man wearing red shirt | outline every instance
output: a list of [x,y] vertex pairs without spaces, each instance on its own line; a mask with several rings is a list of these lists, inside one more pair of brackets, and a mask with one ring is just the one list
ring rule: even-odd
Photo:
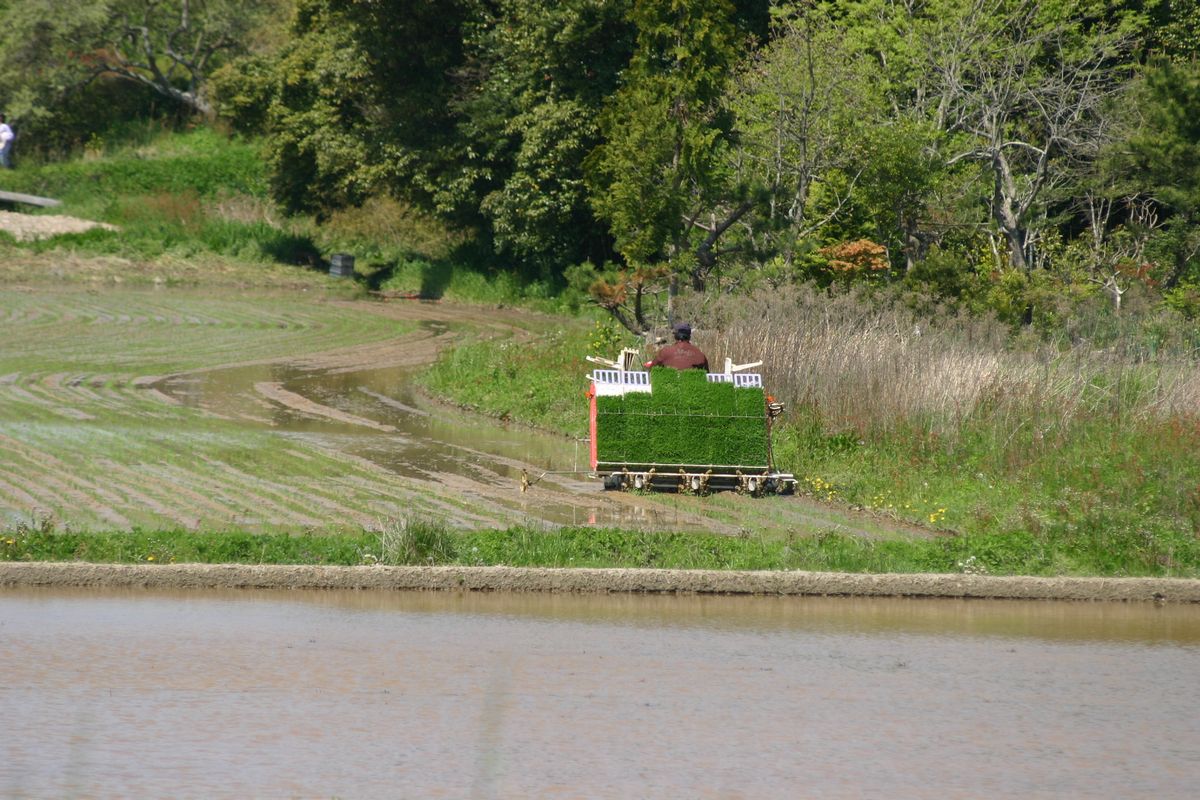
[[703,369],[707,372],[709,368],[707,357],[701,350],[691,344],[691,326],[687,323],[677,323],[673,328],[675,343],[659,350],[654,359],[645,365],[649,367],[664,366],[682,370],[693,368]]

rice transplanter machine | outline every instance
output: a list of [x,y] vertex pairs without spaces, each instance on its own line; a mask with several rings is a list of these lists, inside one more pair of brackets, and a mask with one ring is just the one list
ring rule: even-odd
[[640,367],[637,350],[624,349],[617,361],[588,356],[588,360],[600,366],[589,374],[590,467],[608,490],[670,490],[700,494],[719,489],[733,490],[753,495],[794,493],[795,476],[775,470],[771,444],[771,424],[784,408],[764,393],[761,374],[744,371],[760,365],[761,361],[737,366],[726,358],[723,372]]

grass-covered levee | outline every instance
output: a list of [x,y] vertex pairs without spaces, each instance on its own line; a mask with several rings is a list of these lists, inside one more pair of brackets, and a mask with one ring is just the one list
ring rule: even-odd
[[709,382],[704,371],[655,368],[650,373],[651,392],[629,392],[622,396],[600,396],[596,397],[597,425],[597,460],[602,463],[630,465],[671,465],[764,468],[768,465],[768,435],[764,391],[760,388],[741,388],[727,382]]

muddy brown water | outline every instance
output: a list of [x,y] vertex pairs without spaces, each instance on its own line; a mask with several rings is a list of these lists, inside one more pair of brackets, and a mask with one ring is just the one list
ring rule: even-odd
[[[659,508],[608,503],[600,493],[599,483],[588,479],[588,444],[456,412],[430,402],[413,387],[414,367],[364,368],[350,372],[285,364],[256,364],[182,375],[163,381],[162,390],[182,402],[222,416],[264,422],[281,434],[319,447],[351,453],[404,477],[435,484],[487,487],[489,500],[527,517],[553,524],[622,524],[704,529],[709,526]],[[595,504],[559,502],[543,497],[532,503],[518,491],[522,470],[548,489],[595,496]],[[263,385],[276,385],[300,401],[272,404],[264,411],[261,395]],[[582,377],[578,390],[583,404]]]
[[[364,458],[396,474],[452,492],[486,492],[486,502],[501,506],[521,518],[557,525],[615,525],[648,529],[701,530],[723,529],[720,523],[674,505],[626,495],[618,497],[603,492],[598,481],[590,478],[587,441],[575,440],[460,413],[429,401],[413,386],[414,367],[357,368],[352,371],[278,363],[232,367],[176,376],[162,382],[161,390],[184,403],[226,417],[266,423],[282,435]],[[264,385],[277,386],[292,397],[290,403],[275,403],[264,409],[262,394]],[[538,487],[537,495],[524,496],[518,491],[523,469]],[[442,335],[450,326],[429,320],[421,328],[433,335]],[[584,376],[577,385],[563,388],[577,393],[584,404]]]
[[9,797],[838,797],[1194,797],[1200,774],[1200,613],[1192,606],[1147,604],[449,593],[9,589],[0,593],[0,794]]

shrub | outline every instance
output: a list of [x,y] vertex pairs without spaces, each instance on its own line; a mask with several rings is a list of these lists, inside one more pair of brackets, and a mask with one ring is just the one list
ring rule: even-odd
[[380,533],[381,556],[380,561],[386,564],[440,564],[453,562],[457,557],[456,537],[443,521],[413,517],[387,520]]

